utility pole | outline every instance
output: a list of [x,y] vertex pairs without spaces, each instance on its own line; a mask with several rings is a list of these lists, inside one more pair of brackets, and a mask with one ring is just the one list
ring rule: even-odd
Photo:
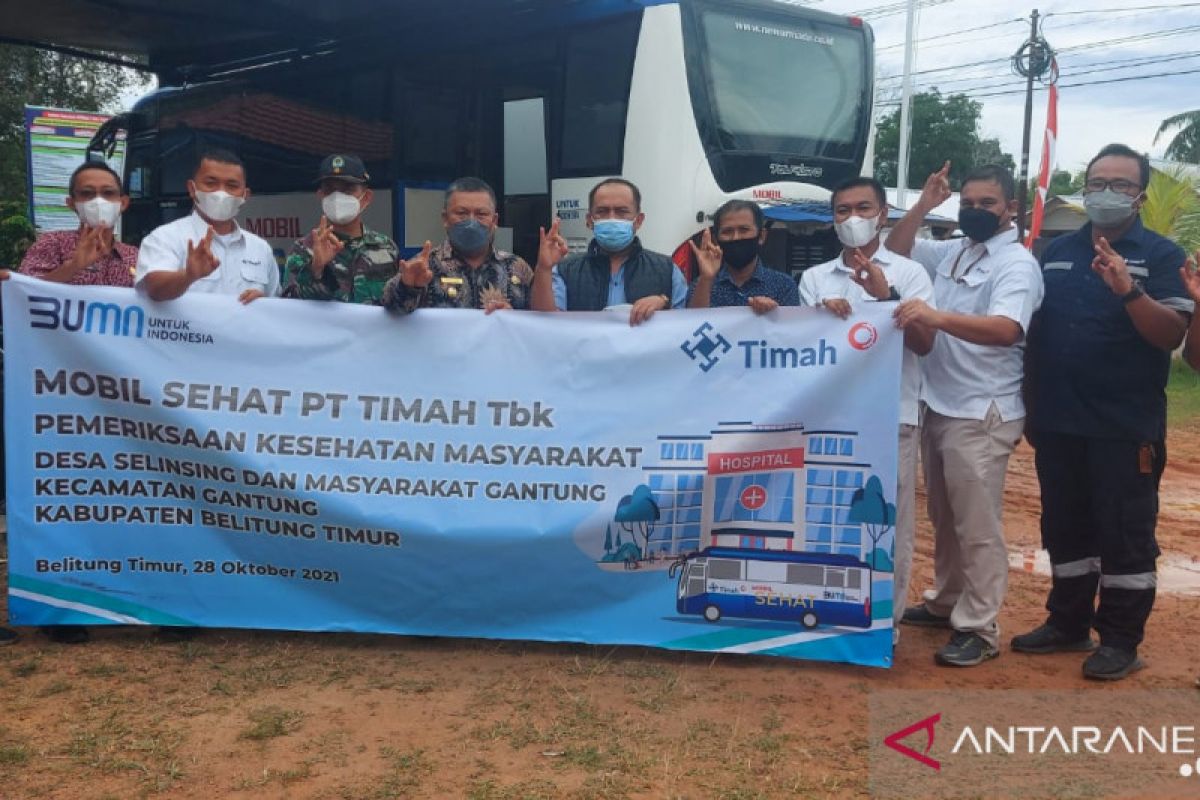
[[907,209],[906,200],[911,130],[910,112],[912,93],[912,71],[913,51],[915,47],[915,20],[917,0],[908,0],[906,24],[905,51],[902,84],[897,184],[897,205],[902,211]]
[[1039,34],[1039,11],[1034,9],[1031,16],[1031,26],[1029,38],[1013,57],[1013,67],[1017,74],[1026,78],[1026,93],[1022,147],[1017,185],[1018,213],[1017,221],[1019,240],[1024,239],[1028,188],[1028,170],[1032,117],[1034,81],[1048,73],[1054,53]]

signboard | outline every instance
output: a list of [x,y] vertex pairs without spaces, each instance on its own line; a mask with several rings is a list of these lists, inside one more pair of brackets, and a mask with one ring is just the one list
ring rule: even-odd
[[[38,231],[73,230],[79,226],[79,218],[66,204],[70,177],[74,170],[86,160],[86,148],[96,131],[110,117],[100,114],[31,106],[25,106],[28,178],[27,191],[30,204],[30,217]],[[122,176],[126,145],[122,131],[112,157],[106,163]],[[119,239],[119,223],[115,232]]]
[[761,317],[741,308],[662,312],[635,329],[624,314],[425,310],[406,316],[357,305],[264,299],[243,307],[232,297],[197,295],[155,304],[130,289],[52,285],[17,276],[3,286],[11,619],[17,625],[118,623],[357,631],[624,644],[890,665],[892,549],[902,335],[892,325],[890,304],[868,304],[849,321],[815,309],[781,309]]

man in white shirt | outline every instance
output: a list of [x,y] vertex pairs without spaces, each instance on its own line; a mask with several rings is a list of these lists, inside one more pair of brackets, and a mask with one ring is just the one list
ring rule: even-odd
[[[807,269],[802,275],[799,288],[802,304],[823,307],[845,319],[860,303],[917,299],[934,304],[933,286],[923,266],[888,250],[879,239],[889,210],[883,185],[873,178],[859,177],[845,180],[834,189],[831,199],[836,233],[843,246],[840,257]],[[893,596],[893,621],[898,625],[905,606],[911,570],[915,532],[915,494],[919,427],[918,398],[921,378],[919,359],[933,348],[934,330],[913,324],[906,329],[902,371],[895,530]],[[894,642],[898,637],[898,628],[894,628]]]
[[187,291],[234,295],[245,304],[260,296],[277,296],[280,290],[280,275],[271,247],[265,240],[241,228],[234,218],[250,194],[242,162],[236,155],[222,150],[209,150],[202,154],[187,188],[195,206],[191,214],[155,229],[141,242],[134,285],[144,289],[151,299],[161,301],[177,299]]
[[925,408],[922,443],[929,515],[935,531],[935,588],[932,598],[905,611],[904,623],[952,628],[951,640],[934,655],[938,664],[970,667],[999,655],[998,613],[1006,591],[1008,564],[1002,526],[1003,487],[1009,457],[1022,436],[1025,413],[1021,392],[1025,335],[1044,294],[1041,273],[1035,258],[1020,244],[1013,220],[1017,207],[1013,177],[1004,167],[984,166],[969,173],[963,180],[958,224],[967,238],[947,241],[915,240],[925,216],[950,196],[948,162],[928,179],[917,203],[895,227],[888,239],[889,247],[920,262],[932,275],[937,309],[920,300],[905,301],[896,311],[897,322],[907,330],[912,325],[941,332],[922,364],[921,398]]

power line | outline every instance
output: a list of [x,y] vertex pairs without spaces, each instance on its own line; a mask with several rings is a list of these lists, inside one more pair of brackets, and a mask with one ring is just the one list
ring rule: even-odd
[[[1171,77],[1196,73],[1200,73],[1200,67],[1192,69],[1148,74],[1136,76],[1130,76],[1075,83],[1068,83],[1058,84],[1059,88],[1069,88],[1143,80],[1161,77]],[[977,98],[997,96],[1016,93],[1012,91],[978,94],[973,96]]]
[[[1060,83],[1056,85],[1061,89],[1073,88],[1159,78],[1200,73],[1200,67],[1192,69],[1164,72],[1080,82],[1074,83]],[[1017,94],[1021,94],[1025,92],[1024,88],[972,94],[964,92],[960,93],[971,99],[977,99]],[[876,108],[899,106],[898,100],[876,104]]]
[[1076,11],[1048,12],[1045,17],[1060,16],[1089,15],[1111,13],[1122,13],[1132,11],[1161,10],[1173,10],[1192,7],[1200,7],[1200,2],[1190,2],[1188,3],[1177,3],[1142,6],[1129,6],[1121,8],[1084,10]]
[[[1190,51],[1192,52],[1164,54],[1159,56],[1141,56],[1116,62],[1096,62],[1089,64],[1075,65],[1072,69],[1060,63],[1060,73],[1069,77],[1075,77],[1102,72],[1126,69],[1200,57],[1200,51]],[[948,85],[967,82],[985,81],[991,79],[999,78],[1000,76],[976,75],[930,82],[930,86],[940,89]],[[953,91],[953,93],[967,92],[982,88],[992,88],[1012,79],[1006,75],[1000,84],[986,84]],[[892,90],[894,86],[886,86],[885,89]]]
[[[895,2],[884,5],[852,12],[853,16],[871,19],[907,12],[908,2]],[[946,4],[956,0],[918,0],[917,9],[923,9]]]
[[[1065,53],[1075,52],[1120,44],[1130,44],[1136,42],[1162,38],[1200,31],[1200,25],[1193,25],[1180,28],[1147,32],[1130,36],[1098,41],[1063,48],[1057,52],[1060,56]],[[912,76],[916,77],[950,71],[956,71],[969,68],[1010,62],[1010,56],[1000,56],[966,63],[915,71]]]
[[[999,22],[953,32],[943,35],[939,35],[917,40],[916,44],[936,41],[940,42],[945,39],[968,33],[980,31],[1012,24],[1024,24],[1026,20],[1018,19],[1011,19]],[[991,37],[972,39],[960,42],[946,42],[944,46],[955,46],[976,41],[984,41]],[[875,49],[877,52],[905,47],[904,42]],[[943,45],[930,45],[934,47]]]

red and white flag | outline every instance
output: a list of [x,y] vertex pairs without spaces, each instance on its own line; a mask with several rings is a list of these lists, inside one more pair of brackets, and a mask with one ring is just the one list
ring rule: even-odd
[[[1053,171],[1057,137],[1057,83],[1051,82],[1049,86],[1047,119],[1041,158],[1041,164],[1031,223],[1025,245],[1032,250],[1033,244],[1040,235],[1051,176]],[[1052,71],[1057,75],[1057,65],[1052,63]]]

